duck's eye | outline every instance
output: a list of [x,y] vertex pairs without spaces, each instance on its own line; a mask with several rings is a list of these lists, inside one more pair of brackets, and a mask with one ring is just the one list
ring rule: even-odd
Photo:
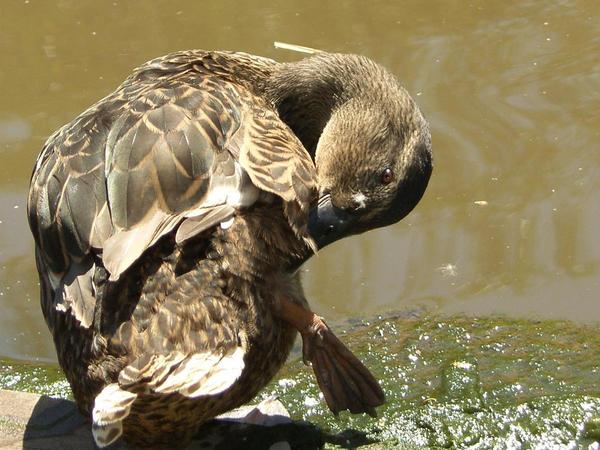
[[386,168],[381,174],[381,182],[384,184],[389,184],[393,179],[393,174],[394,176],[392,169],[388,168]]

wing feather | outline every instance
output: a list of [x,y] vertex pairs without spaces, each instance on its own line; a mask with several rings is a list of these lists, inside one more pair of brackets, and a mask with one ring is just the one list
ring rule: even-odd
[[239,156],[240,162],[249,175],[253,183],[260,189],[275,194],[283,199],[285,203],[284,211],[292,228],[301,237],[314,249],[316,248],[306,230],[307,217],[308,209],[316,197],[317,183],[315,166],[309,154],[298,139],[284,122],[280,120],[274,111],[264,106],[260,108],[254,106],[251,112],[251,117],[247,121],[244,137],[241,141]]
[[226,204],[218,207],[207,208],[203,214],[187,218],[179,225],[176,235],[176,242],[179,244],[207,229],[218,224],[226,221],[233,217],[235,213],[235,208],[230,205]]
[[307,210],[316,192],[316,172],[311,158],[295,135],[280,119],[271,104],[253,93],[246,77],[264,74],[274,62],[239,54],[183,52],[150,62],[135,72],[118,90],[89,109],[49,138],[36,163],[28,203],[29,222],[42,256],[55,277],[62,277],[73,263],[99,255],[114,281],[124,272],[154,243],[189,218],[179,238],[186,239],[221,221],[231,219],[231,207],[237,210],[250,205],[259,198],[259,190],[281,197],[285,205],[284,210],[293,229],[304,238]]

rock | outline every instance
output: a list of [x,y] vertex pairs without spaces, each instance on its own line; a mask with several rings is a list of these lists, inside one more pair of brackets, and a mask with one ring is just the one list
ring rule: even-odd
[[34,394],[4,390],[0,390],[0,449],[42,448],[47,449],[94,449],[90,428],[86,421],[78,412],[73,402]]
[[[89,422],[80,414],[72,401],[28,393],[5,390],[0,390],[0,449],[32,449],[95,450]],[[279,450],[293,448],[321,448],[328,436],[313,425],[303,422],[293,422],[285,408],[276,398],[271,397],[254,406],[246,406],[230,412],[204,425],[195,439],[188,448],[220,448],[227,449],[244,447],[245,449],[270,448]],[[109,450],[124,450],[130,448],[123,443],[116,443]]]

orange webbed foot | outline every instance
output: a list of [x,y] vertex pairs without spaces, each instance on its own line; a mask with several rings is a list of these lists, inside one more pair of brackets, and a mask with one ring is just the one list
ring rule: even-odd
[[306,364],[311,363],[319,386],[330,409],[336,416],[340,411],[348,410],[352,413],[361,413],[365,412],[374,417],[376,416],[375,407],[383,404],[385,400],[384,393],[376,379],[362,363],[337,337],[321,317],[312,313],[312,322],[301,333],[303,341],[303,359]]
[[367,413],[372,416],[376,416],[375,407],[383,404],[385,400],[385,395],[378,382],[366,367],[358,359],[337,337],[322,318],[312,312],[285,298],[280,300],[277,315],[295,327],[301,334],[303,342],[303,359],[305,363],[312,365],[318,384],[331,411],[337,415],[340,411],[348,410],[352,413]]

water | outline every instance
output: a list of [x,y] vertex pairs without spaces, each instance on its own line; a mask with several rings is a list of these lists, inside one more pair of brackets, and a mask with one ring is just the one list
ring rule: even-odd
[[412,93],[431,123],[436,164],[430,187],[416,210],[399,225],[337,243],[305,266],[305,288],[315,310],[333,321],[418,306],[430,308],[438,313],[503,314],[515,317],[560,318],[583,322],[597,321],[600,313],[600,241],[596,239],[600,223],[600,136],[600,4],[594,1],[528,2],[368,2],[325,2],[312,0],[301,2],[174,2],[6,1],[0,21],[0,84],[3,88],[0,119],[0,355],[40,361],[54,361],[54,349],[39,309],[37,277],[33,260],[33,245],[25,218],[25,198],[33,162],[47,136],[118,85],[137,64],[171,51],[188,48],[241,50],[283,60],[299,58],[297,54],[272,48],[275,40],[335,51],[362,53],[389,67]]

